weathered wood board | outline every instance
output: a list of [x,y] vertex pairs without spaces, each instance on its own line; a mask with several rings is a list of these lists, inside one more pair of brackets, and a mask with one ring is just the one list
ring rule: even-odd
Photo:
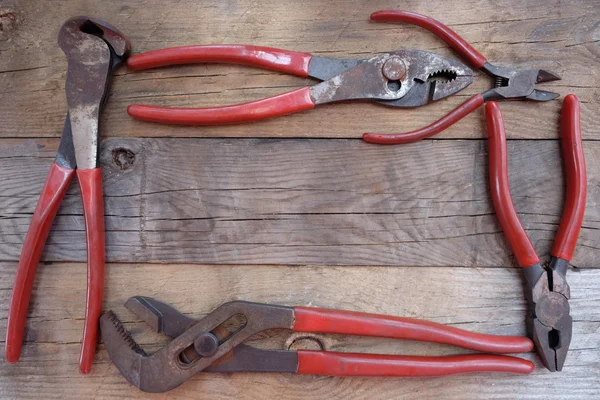
[[[324,398],[347,399],[438,397],[456,399],[488,397],[493,398],[537,398],[542,399],[595,398],[600,384],[600,368],[598,354],[600,312],[596,306],[600,297],[600,271],[588,269],[570,275],[573,299],[571,303],[574,320],[574,337],[563,373],[551,373],[542,368],[533,353],[523,355],[538,365],[534,375],[526,377],[497,374],[482,374],[430,379],[360,379],[299,376],[288,374],[201,374],[167,395],[150,395],[139,392],[127,384],[109,359],[102,344],[99,349],[92,374],[84,377],[77,374],[79,343],[83,321],[85,290],[85,265],[77,263],[54,263],[40,266],[28,324],[27,341],[21,361],[13,366],[0,365],[0,397],[38,398],[43,389],[45,398],[171,398],[254,399],[258,397],[273,398]],[[151,334],[140,321],[123,307],[123,301],[133,293],[154,296],[170,303],[194,317],[200,317],[225,301],[241,299],[287,305],[335,306],[340,308],[428,319],[475,331],[511,335],[524,334],[524,306],[518,270],[510,268],[396,268],[382,267],[264,266],[109,264],[107,272],[105,308],[114,310],[143,346],[152,349],[164,344],[164,338]],[[461,353],[459,348],[388,339],[360,338],[332,335],[311,335],[323,340],[329,350],[429,355]],[[294,342],[299,336],[283,330],[252,341],[252,345],[306,348],[308,341]],[[5,329],[6,306],[14,271],[14,263],[0,263],[1,290],[0,329]]]
[[[381,147],[360,142],[362,131],[397,132],[421,127],[443,115],[471,95],[490,88],[490,80],[481,73],[470,87],[452,98],[415,110],[395,110],[362,101],[328,105],[306,112],[252,124],[215,127],[168,126],[134,121],[124,111],[129,103],[203,107],[249,101],[295,89],[313,81],[248,67],[227,65],[188,65],[134,73],[119,69],[102,120],[101,158],[104,176],[108,261],[104,310],[113,309],[144,347],[156,350],[166,339],[151,333],[122,304],[132,295],[155,296],[198,318],[223,302],[238,299],[286,305],[310,305],[422,318],[480,332],[516,335],[525,333],[522,281],[492,209],[487,177],[487,145],[483,110],[478,110],[432,140],[407,146]],[[326,57],[359,58],[392,49],[417,48],[457,57],[443,42],[423,29],[407,25],[371,23],[368,14],[379,9],[401,8],[427,14],[448,24],[496,64],[527,68],[545,68],[560,75],[562,80],[543,85],[548,90],[579,95],[589,189],[584,222],[570,275],[574,337],[563,373],[551,373],[542,368],[534,352],[523,355],[538,367],[531,377],[484,374],[425,379],[358,379],[269,374],[200,374],[169,394],[149,396],[130,386],[120,375],[100,342],[92,375],[80,376],[77,365],[85,301],[85,248],[83,220],[77,184],[72,184],[57,218],[36,277],[21,362],[8,366],[0,353],[0,398],[32,398],[391,399],[401,398],[498,399],[588,399],[600,397],[600,229],[599,189],[600,153],[600,5],[597,0],[552,1],[328,1],[295,2],[158,0],[41,2],[26,0],[0,0],[0,341],[4,336],[15,268],[38,195],[57,147],[66,107],[64,95],[66,60],[55,39],[62,22],[73,15],[91,15],[109,20],[130,38],[135,52],[189,44],[248,43],[308,52]],[[548,254],[560,218],[565,188],[558,139],[559,101],[547,103],[501,103],[509,137],[510,187],[521,219],[540,255]],[[461,353],[461,349],[406,341],[314,334],[328,350],[429,355]],[[309,349],[311,344],[284,330],[253,337],[252,345]]]
[[[394,265],[409,266],[511,266],[510,252],[495,216],[487,182],[487,141],[431,141],[405,146],[375,146],[358,140],[196,139],[106,139],[102,152],[106,205],[107,259],[114,262],[178,262],[248,264]],[[516,207],[539,253],[548,255],[562,212],[564,186],[559,146],[555,140],[511,142],[509,148],[512,191]],[[40,191],[58,141],[0,140],[0,180],[7,184],[0,203],[10,218],[0,219],[0,260],[17,260]],[[77,185],[72,186],[46,249],[46,261],[84,261],[86,257],[82,212]],[[589,174],[590,196],[574,265],[581,268],[599,266],[600,252],[600,209],[594,200],[599,188],[598,175]],[[599,170],[600,146],[590,140],[585,148],[589,171]]]

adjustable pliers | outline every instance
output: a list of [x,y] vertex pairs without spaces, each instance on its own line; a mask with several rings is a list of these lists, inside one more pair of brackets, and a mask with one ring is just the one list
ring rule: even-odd
[[502,116],[498,105],[492,101],[486,105],[486,116],[489,135],[489,153],[490,183],[494,207],[505,235],[525,276],[528,305],[527,321],[529,330],[543,364],[551,371],[561,371],[565,361],[572,336],[572,319],[569,313],[570,288],[566,280],[567,269],[575,249],[585,210],[587,187],[586,169],[582,144],[579,115],[579,103],[576,96],[569,95],[565,97],[561,113],[561,143],[566,173],[566,197],[562,216],[548,265],[542,265],[534,248],[519,220],[512,201],[508,179],[506,136]]
[[501,355],[481,354],[435,357],[350,353],[302,350],[298,351],[261,349],[243,344],[253,334],[277,328],[306,332],[355,335],[404,339],[453,345],[473,350],[494,353],[517,353],[530,351],[534,345],[528,338],[515,336],[498,336],[475,333],[422,320],[320,308],[280,306],[239,301],[225,303],[200,320],[195,320],[152,298],[137,296],[129,299],[125,305],[155,330],[173,338],[171,342],[153,354],[148,356],[130,336],[114,313],[110,311],[102,316],[100,321],[102,336],[111,359],[126,379],[133,385],[146,392],[164,392],[175,388],[199,372],[277,372],[337,376],[438,376],[472,372],[505,372],[528,374],[535,368],[529,360]]

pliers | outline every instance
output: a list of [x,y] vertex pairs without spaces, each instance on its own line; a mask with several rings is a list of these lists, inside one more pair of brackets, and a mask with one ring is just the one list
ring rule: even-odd
[[529,330],[544,366],[551,371],[561,371],[564,364],[572,336],[572,319],[569,306],[570,290],[566,280],[567,269],[575,249],[585,210],[587,187],[586,167],[583,152],[579,118],[580,108],[577,97],[569,94],[564,100],[561,112],[561,144],[566,176],[565,202],[563,212],[548,264],[543,266],[534,248],[519,220],[512,201],[508,179],[506,138],[503,120],[498,104],[491,102],[486,105],[487,126],[489,134],[489,177],[494,207],[504,233],[525,276],[528,305],[527,321]]
[[460,55],[472,65],[494,79],[494,88],[490,89],[483,93],[474,95],[455,109],[437,121],[423,128],[408,132],[392,134],[364,133],[363,138],[366,142],[381,144],[398,144],[414,142],[434,135],[444,130],[460,120],[481,106],[487,101],[520,100],[548,101],[557,98],[560,94],[536,89],[538,83],[560,80],[558,75],[541,69],[525,70],[496,66],[488,62],[486,58],[455,32],[440,22],[430,17],[408,11],[390,10],[383,10],[371,14],[371,20],[379,22],[406,22],[415,24],[434,33],[443,40]]
[[347,100],[367,99],[392,107],[418,107],[451,95],[467,87],[472,81],[472,71],[461,63],[450,58],[419,50],[402,50],[385,53],[364,60],[326,58],[304,53],[266,47],[243,45],[207,45],[170,48],[134,55],[127,62],[128,69],[135,71],[175,64],[200,63],[228,63],[248,65],[304,77],[310,77],[323,82],[262,100],[227,106],[206,108],[172,108],[133,104],[126,109],[131,117],[143,120],[161,123],[192,125],[215,125],[248,122],[310,109],[318,105]]
[[494,353],[516,353],[532,351],[533,343],[526,337],[479,334],[422,320],[331,309],[304,307],[289,307],[240,301],[225,303],[200,320],[192,319],[166,304],[149,297],[136,296],[129,299],[124,305],[141,318],[155,330],[173,338],[171,342],[153,354],[148,356],[137,344],[125,329],[116,315],[111,310],[102,316],[100,322],[103,339],[110,357],[124,377],[133,385],[146,392],[164,392],[175,388],[199,372],[280,372],[335,376],[438,376],[472,372],[504,372],[528,374],[534,370],[534,364],[527,360],[502,355],[480,354],[434,357],[350,353],[302,350],[298,351],[261,349],[244,344],[247,339],[256,333],[277,328],[305,332],[355,335],[404,339],[453,345],[473,350]]
[[99,116],[107,99],[113,70],[121,64],[129,53],[130,45],[125,36],[112,26],[104,21],[86,17],[74,17],[65,22],[59,32],[58,43],[68,59],[68,69],[66,83],[66,94],[68,109],[56,158],[52,164],[35,210],[23,246],[16,273],[8,316],[6,342],[6,361],[10,363],[17,362],[20,356],[28,307],[38,263],[54,219],[71,180],[77,174],[82,198],[87,244],[87,266],[88,272],[85,320],[80,359],[80,370],[84,375],[90,371],[94,356],[103,295],[105,252],[104,219],[101,170],[98,166],[98,128]]

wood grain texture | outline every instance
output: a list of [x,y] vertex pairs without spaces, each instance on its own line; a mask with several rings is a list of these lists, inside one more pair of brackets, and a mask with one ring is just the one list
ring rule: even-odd
[[[200,139],[109,139],[102,146],[107,239],[107,260],[114,262],[177,262],[241,264],[399,265],[404,266],[510,266],[512,256],[492,208],[487,179],[487,141],[436,141],[406,146],[377,146],[354,140]],[[562,212],[564,186],[559,146],[556,141],[510,141],[509,146],[511,189],[521,220],[541,256],[548,255]],[[0,221],[0,260],[16,261],[41,189],[56,143],[52,141],[0,141],[0,179],[6,189],[0,198],[3,217]],[[72,185],[57,219],[43,258],[48,261],[86,261],[82,212],[77,185]],[[600,254],[600,210],[596,202],[599,176],[590,172],[588,206],[573,265],[582,268],[597,267]],[[599,170],[600,146],[590,140],[585,147],[589,171]]]
[[[295,89],[313,81],[247,67],[226,65],[189,65],[132,73],[123,68],[117,72],[101,125],[108,259],[104,310],[114,309],[144,348],[155,350],[166,340],[149,332],[122,304],[132,295],[155,296],[198,318],[225,301],[239,299],[285,305],[308,305],[423,318],[483,333],[525,334],[522,281],[494,215],[487,183],[487,143],[485,125],[481,109],[437,137],[419,144],[393,147],[372,146],[357,140],[363,131],[394,132],[418,128],[445,114],[472,94],[488,89],[491,81],[481,74],[469,88],[447,100],[413,110],[396,110],[361,102],[326,105],[314,110],[252,124],[215,127],[179,127],[134,121],[124,111],[129,103],[200,107],[249,101]],[[108,19],[131,39],[135,53],[177,45],[233,43],[271,46],[329,57],[360,58],[399,48],[417,48],[456,57],[444,43],[424,30],[413,26],[369,23],[368,14],[379,9],[400,8],[427,14],[449,25],[497,65],[548,69],[563,78],[543,86],[562,95],[573,92],[582,100],[581,117],[590,188],[584,222],[570,275],[574,337],[563,373],[545,371],[533,353],[523,355],[539,367],[530,377],[483,374],[431,379],[370,379],[314,377],[283,374],[200,374],[172,393],[148,396],[130,386],[111,363],[101,342],[92,374],[84,378],[77,371],[85,298],[85,240],[79,189],[73,183],[55,222],[35,283],[22,358],[18,364],[7,366],[0,351],[0,398],[35,398],[386,399],[441,398],[458,399],[591,399],[600,394],[600,269],[599,199],[600,10],[596,0],[550,1],[483,0],[465,1],[309,1],[297,2],[159,0],[40,2],[29,0],[0,0],[0,345],[3,341],[15,268],[38,195],[57,148],[66,109],[64,93],[67,60],[55,41],[62,22],[75,14]],[[559,101],[544,103],[501,103],[508,136],[509,140],[510,184],[519,215],[539,254],[547,255],[560,220],[564,187],[558,139]],[[316,335],[330,350],[406,354],[456,354],[462,351],[445,346],[382,339]],[[286,331],[274,331],[251,339],[255,346],[311,348],[314,344]]]
[[[56,2],[49,16],[47,7],[34,1],[14,0],[6,3],[17,14],[18,20],[0,43],[0,111],[3,135],[14,137],[57,137],[65,114],[64,86],[66,60],[55,41],[61,22],[73,15],[92,15],[109,20],[132,40],[134,53],[178,45],[235,43],[271,46],[331,57],[362,58],[381,52],[403,48],[417,48],[455,57],[445,44],[423,29],[412,26],[369,22],[369,14],[375,10],[400,7],[393,1],[354,2],[348,1],[323,2],[316,0],[299,2],[205,1],[182,0],[175,4],[155,0],[124,4],[117,0],[98,2]],[[111,97],[103,117],[103,136],[260,137],[359,137],[364,131],[391,132],[419,128],[440,117],[471,95],[491,87],[489,78],[480,75],[473,85],[450,99],[414,110],[397,110],[360,102],[326,105],[313,110],[260,123],[217,127],[187,127],[159,125],[135,121],[126,114],[126,106],[131,103],[196,107],[239,103],[277,94],[306,85],[312,81],[247,67],[216,65],[191,65],[131,73],[122,68],[114,81]],[[433,8],[429,2],[409,1],[402,4],[405,9],[430,15],[446,23],[479,49],[492,63],[520,68],[545,68],[561,76],[561,81],[545,84],[545,88],[562,94],[576,93],[582,101],[582,121],[585,139],[600,139],[600,118],[596,111],[600,102],[599,47],[600,29],[597,2],[584,0],[532,2],[479,0],[466,5],[454,1],[436,2]],[[509,123],[509,138],[556,138],[559,101],[541,104],[516,102],[504,105],[505,118]],[[479,111],[440,135],[444,138],[471,138],[485,136],[482,126],[477,123],[484,111]]]
[[[511,398],[520,397],[546,399],[594,398],[600,385],[598,355],[600,313],[595,306],[600,298],[600,270],[586,270],[570,274],[574,335],[570,353],[563,372],[553,374],[543,369],[532,352],[522,356],[535,362],[538,368],[531,377],[486,374],[424,379],[350,379],[296,376],[287,374],[200,374],[167,395],[148,396],[133,389],[110,362],[104,347],[100,345],[92,375],[84,377],[77,374],[77,363],[84,308],[85,265],[78,263],[54,263],[41,266],[36,280],[22,361],[14,365],[0,364],[0,395],[4,398],[29,398],[39,396],[42,389],[46,398],[243,398],[323,398],[346,399],[437,397],[441,394],[452,399],[479,398],[482,393],[491,398]],[[261,266],[110,264],[107,271],[105,308],[114,310],[139,343],[148,349],[155,349],[164,343],[165,339],[149,332],[140,321],[123,307],[124,300],[133,294],[153,296],[170,303],[191,316],[201,317],[223,302],[240,299],[286,305],[303,305],[338,308],[427,319],[478,332],[515,335],[524,334],[524,306],[519,269],[453,268],[450,274],[448,268],[316,267]],[[312,335],[324,342],[328,350],[427,355],[462,353],[460,348],[388,339],[362,338],[333,335]],[[309,341],[294,342],[300,336],[285,330],[257,336],[251,343],[256,346],[306,348]],[[15,263],[0,263],[0,329],[5,329],[9,289],[14,275]]]

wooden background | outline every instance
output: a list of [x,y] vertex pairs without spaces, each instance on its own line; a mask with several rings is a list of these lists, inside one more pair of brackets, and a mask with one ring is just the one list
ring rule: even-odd
[[[481,75],[468,89],[449,99],[416,110],[396,110],[360,102],[320,106],[315,110],[252,124],[218,127],[183,127],[143,123],[129,118],[124,109],[133,102],[179,106],[205,106],[250,101],[296,88],[313,81],[246,67],[219,65],[191,65],[132,73],[119,69],[101,124],[108,258],[104,309],[114,309],[141,344],[152,349],[165,341],[148,331],[121,305],[132,295],[155,296],[194,316],[201,316],[223,302],[238,299],[288,305],[310,305],[423,318],[479,332],[524,335],[524,304],[520,275],[496,220],[487,183],[487,145],[482,109],[431,140],[404,146],[382,147],[361,142],[361,132],[407,131],[435,120],[474,93],[488,89],[490,80]],[[233,43],[264,45],[334,57],[361,58],[386,50],[418,48],[452,56],[452,51],[432,34],[413,26],[369,23],[370,12],[391,7],[429,14],[452,27],[495,63],[525,68],[546,68],[564,78],[544,86],[549,90],[579,95],[589,187],[585,219],[569,276],[574,335],[563,373],[548,373],[533,353],[523,355],[539,366],[531,377],[485,374],[423,379],[360,379],[268,374],[200,374],[169,394],[149,396],[130,386],[111,363],[101,343],[91,375],[79,376],[77,362],[83,321],[86,277],[84,229],[78,187],[73,183],[61,208],[36,278],[21,361],[14,365],[0,364],[0,398],[329,398],[537,398],[541,399],[596,398],[600,397],[600,214],[599,199],[600,141],[600,3],[596,1],[346,1],[116,1],[77,1],[51,2],[0,0],[0,331],[5,332],[7,310],[18,257],[41,188],[56,151],[66,108],[64,94],[66,60],[55,39],[62,22],[75,14],[104,18],[121,29],[132,40],[134,53],[178,45]],[[515,206],[539,254],[548,254],[561,214],[564,186],[558,140],[558,118],[561,103],[502,103],[509,138],[510,178]],[[329,350],[415,354],[456,354],[460,349],[404,341],[330,336],[323,338]],[[259,337],[259,344],[305,348],[287,331]]]

